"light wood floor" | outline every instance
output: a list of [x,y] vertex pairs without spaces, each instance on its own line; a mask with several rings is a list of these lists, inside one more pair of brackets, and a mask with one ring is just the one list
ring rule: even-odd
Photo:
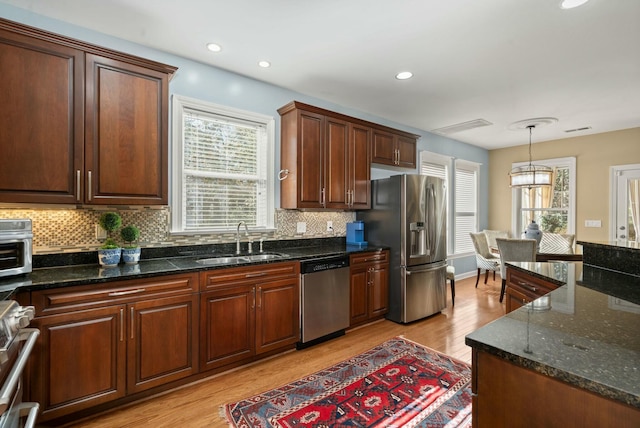
[[405,325],[383,320],[348,332],[345,336],[299,351],[290,351],[263,361],[212,377],[160,396],[100,415],[73,425],[74,428],[159,427],[227,427],[224,419],[219,416],[219,409],[224,403],[232,402],[287,383],[341,361],[375,346],[393,337],[400,335],[466,362],[471,363],[471,349],[464,344],[465,335],[471,332],[504,314],[504,304],[499,304],[500,278],[498,275],[495,282],[490,278],[485,286],[481,281],[475,289],[475,277],[456,281],[456,305],[452,307],[448,283],[448,307],[440,313],[424,320]]

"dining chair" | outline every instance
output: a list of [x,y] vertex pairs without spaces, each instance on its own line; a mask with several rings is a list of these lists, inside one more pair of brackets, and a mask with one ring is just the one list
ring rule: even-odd
[[501,266],[501,275],[502,281],[501,292],[499,301],[502,302],[506,288],[506,261],[519,262],[536,262],[537,241],[532,239],[513,239],[497,238],[496,240],[500,254]]
[[497,249],[497,245],[496,240],[498,238],[510,238],[510,234],[509,231],[484,229],[482,232],[486,234],[488,245],[490,250]]
[[555,253],[564,254],[573,252],[573,245],[575,238],[575,234],[562,234],[543,232],[540,244],[539,251],[541,253]]
[[486,285],[487,282],[489,271],[493,271],[493,279],[495,282],[495,275],[496,271],[500,270],[500,258],[490,252],[486,234],[480,231],[479,233],[470,233],[471,238],[473,243],[476,255],[477,271],[477,277],[475,287],[478,286],[481,270],[485,269],[485,277],[484,282]]

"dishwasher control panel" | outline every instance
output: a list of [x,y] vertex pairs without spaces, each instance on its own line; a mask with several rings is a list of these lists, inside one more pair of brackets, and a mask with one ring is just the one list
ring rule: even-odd
[[349,258],[346,256],[332,256],[332,257],[317,259],[303,260],[301,263],[301,273],[305,274],[323,271],[328,270],[337,269],[349,266]]

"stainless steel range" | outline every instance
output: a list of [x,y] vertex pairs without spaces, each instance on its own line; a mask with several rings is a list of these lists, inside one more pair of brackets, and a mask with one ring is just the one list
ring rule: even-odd
[[0,428],[15,427],[34,427],[39,409],[39,403],[22,402],[22,375],[29,357],[39,334],[39,329],[26,328],[34,316],[34,308],[30,306],[20,306],[15,300],[0,301],[0,420]]

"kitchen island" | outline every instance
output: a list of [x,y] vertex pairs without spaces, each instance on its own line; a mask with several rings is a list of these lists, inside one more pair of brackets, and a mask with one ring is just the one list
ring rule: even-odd
[[640,338],[637,327],[640,323],[640,277],[581,263],[560,262],[548,263],[512,262],[507,267],[521,273],[563,285],[545,296],[514,311],[468,335],[465,341],[473,350],[474,426],[582,426],[640,426]]

